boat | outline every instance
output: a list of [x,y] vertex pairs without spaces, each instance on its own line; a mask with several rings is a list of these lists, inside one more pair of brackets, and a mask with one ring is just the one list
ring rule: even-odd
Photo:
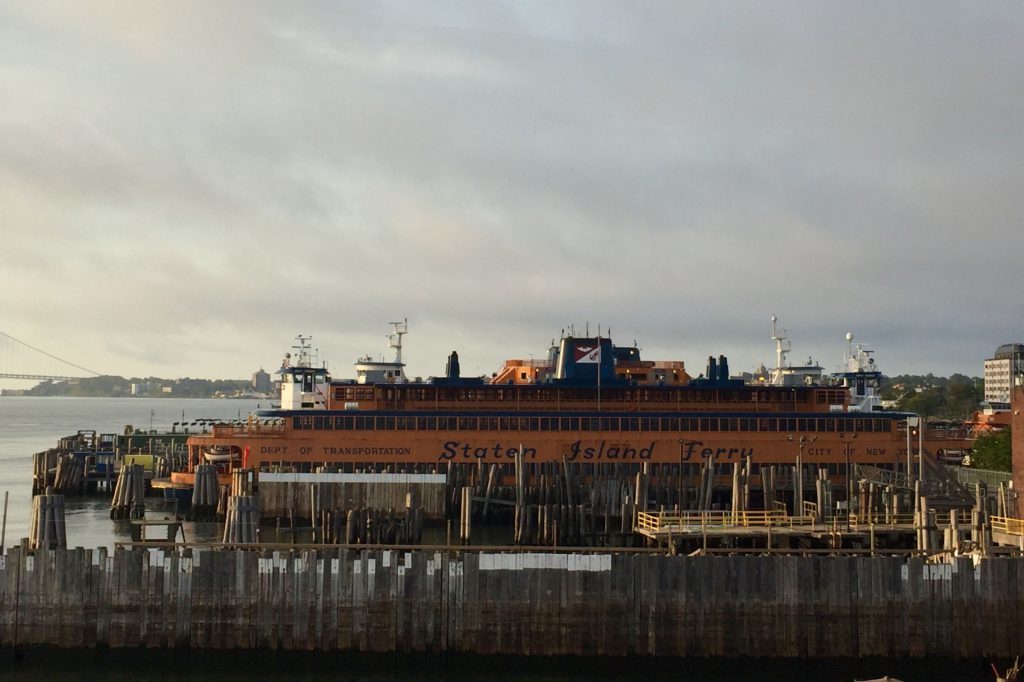
[[222,463],[240,460],[242,456],[242,450],[236,446],[218,445],[215,444],[210,446],[203,451],[203,457],[206,462],[211,463]]
[[396,353],[393,362],[368,363],[365,357],[357,362],[357,379],[337,380],[311,357],[309,337],[298,337],[297,356],[288,355],[281,369],[280,409],[260,411],[246,423],[213,425],[209,433],[192,435],[188,442],[190,468],[201,462],[214,446],[247,453],[246,467],[285,467],[307,473],[327,464],[344,472],[447,470],[456,465],[511,464],[518,458],[525,464],[621,465],[638,470],[645,465],[752,463],[755,476],[760,467],[803,461],[827,469],[836,479],[853,464],[905,472],[923,450],[923,460],[934,462],[914,414],[875,409],[873,390],[880,374],[862,348],[854,358],[861,364],[832,383],[824,377],[810,381],[794,372],[780,373],[778,382],[748,384],[730,376],[727,357],[709,355],[705,371],[693,379],[682,361],[644,361],[638,345],[616,346],[608,334],[576,336],[571,329],[551,344],[545,360],[510,360],[490,377],[463,377],[456,351],[447,358],[445,375],[411,382],[405,375],[400,351],[407,324],[394,323],[390,346]]

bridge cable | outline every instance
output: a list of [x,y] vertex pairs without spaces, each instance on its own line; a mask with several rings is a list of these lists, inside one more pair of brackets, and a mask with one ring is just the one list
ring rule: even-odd
[[97,376],[102,376],[99,372],[89,369],[63,359],[17,339],[4,332],[0,331],[0,335],[1,335],[21,345],[55,360],[80,370],[93,374]]

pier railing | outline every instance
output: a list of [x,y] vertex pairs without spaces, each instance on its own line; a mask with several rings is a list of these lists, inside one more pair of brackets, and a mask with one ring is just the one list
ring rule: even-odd
[[646,534],[653,534],[700,529],[749,527],[789,527],[815,524],[814,516],[791,516],[780,510],[749,510],[747,511],[699,511],[678,513],[660,512],[641,512],[637,513],[636,531]]
[[[854,531],[862,530],[872,526],[914,526],[916,521],[914,513],[903,513],[891,514],[883,512],[874,512],[872,513],[855,513],[850,515],[850,528]],[[957,523],[969,527],[972,523],[971,511],[959,511],[957,515]],[[948,514],[943,514],[940,518],[943,522],[948,521]]]
[[1020,519],[1011,517],[999,516],[992,516],[990,519],[992,531],[1004,533],[1010,535],[1024,536],[1024,519]]

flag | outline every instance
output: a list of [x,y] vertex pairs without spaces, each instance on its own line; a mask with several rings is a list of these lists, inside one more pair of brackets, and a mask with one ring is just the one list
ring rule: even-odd
[[579,364],[600,364],[601,352],[600,345],[593,345],[589,346],[579,345],[575,347],[575,362]]

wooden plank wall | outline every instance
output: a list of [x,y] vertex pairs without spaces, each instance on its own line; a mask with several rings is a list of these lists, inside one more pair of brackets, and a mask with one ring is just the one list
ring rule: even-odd
[[1024,560],[991,559],[974,568],[966,558],[948,566],[896,558],[684,557],[621,553],[586,554],[407,551],[324,547],[289,551],[188,549],[168,551],[142,548],[45,550],[28,555],[13,547],[0,562],[0,646],[115,647],[190,647],[196,649],[273,649],[595,656],[831,657],[1013,657],[1024,649],[1021,607]]
[[[357,509],[403,510],[406,506],[406,493],[415,492],[425,518],[431,520],[443,519],[445,515],[446,486],[444,482],[393,482],[383,481],[353,482],[269,482],[261,479],[259,485],[259,506],[262,519],[289,518],[291,514],[295,518],[312,519],[312,501],[314,497],[318,500],[319,510],[331,511]],[[315,486],[316,494],[311,496],[311,490]]]

